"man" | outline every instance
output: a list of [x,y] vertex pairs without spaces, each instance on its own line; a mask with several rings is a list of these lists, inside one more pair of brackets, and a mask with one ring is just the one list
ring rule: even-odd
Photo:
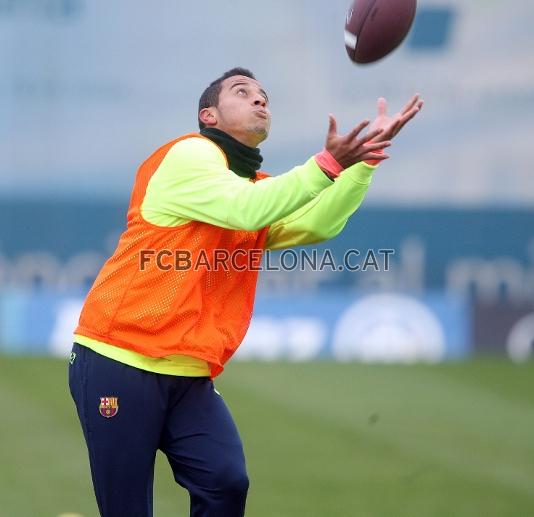
[[[88,448],[94,489],[102,517],[144,517],[152,515],[153,468],[157,449],[164,451],[177,482],[189,491],[192,517],[243,517],[248,484],[242,445],[235,424],[212,381],[240,344],[248,328],[254,300],[258,264],[263,250],[316,242],[335,236],[362,201],[377,163],[387,158],[383,152],[390,140],[423,105],[416,95],[399,115],[388,118],[384,99],[379,100],[379,114],[366,136],[359,136],[370,121],[364,121],[345,136],[338,135],[332,115],[324,150],[301,165],[273,179],[258,171],[262,160],[258,146],[268,135],[270,124],[269,100],[261,85],[247,69],[234,68],[213,82],[201,96],[198,113],[200,134],[188,134],[161,147],[139,167],[132,193],[127,226],[112,257],[104,264],[83,306],[70,363],[69,382]],[[214,265],[222,250],[223,256],[243,259]]]

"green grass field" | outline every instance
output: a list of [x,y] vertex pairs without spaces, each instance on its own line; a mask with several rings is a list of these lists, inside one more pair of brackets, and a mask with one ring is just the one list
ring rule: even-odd
[[[300,364],[268,363],[232,363],[216,384],[232,410],[245,444],[251,481],[247,517],[534,517],[534,363],[519,366],[495,360],[481,360],[466,363],[431,366],[377,366],[325,363]],[[0,516],[5,517],[53,517],[70,512],[92,517],[97,515],[90,479],[85,446],[68,390],[66,360],[0,357]],[[188,496],[174,483],[164,457],[160,456],[157,463],[155,494],[155,516],[162,517],[188,516]]]

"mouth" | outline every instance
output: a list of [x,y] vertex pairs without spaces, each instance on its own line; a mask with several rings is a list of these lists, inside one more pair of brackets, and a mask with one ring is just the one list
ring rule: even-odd
[[264,119],[268,119],[268,113],[264,110],[255,110],[255,114],[259,117]]

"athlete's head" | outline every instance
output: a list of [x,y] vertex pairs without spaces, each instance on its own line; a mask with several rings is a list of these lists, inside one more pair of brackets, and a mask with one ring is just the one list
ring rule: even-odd
[[200,128],[217,128],[229,134],[245,145],[254,147],[267,138],[269,132],[271,119],[267,95],[253,75],[249,70],[242,68],[233,68],[211,83],[205,90],[199,99],[198,119]]

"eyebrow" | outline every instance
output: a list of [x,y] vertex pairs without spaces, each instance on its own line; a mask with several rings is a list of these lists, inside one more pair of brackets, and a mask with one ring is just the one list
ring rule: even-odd
[[[241,85],[250,86],[250,83],[242,81],[238,81],[231,86],[230,89],[232,89],[236,86],[237,86]],[[269,98],[266,92],[261,88],[260,87],[260,91],[267,101],[269,101]]]

